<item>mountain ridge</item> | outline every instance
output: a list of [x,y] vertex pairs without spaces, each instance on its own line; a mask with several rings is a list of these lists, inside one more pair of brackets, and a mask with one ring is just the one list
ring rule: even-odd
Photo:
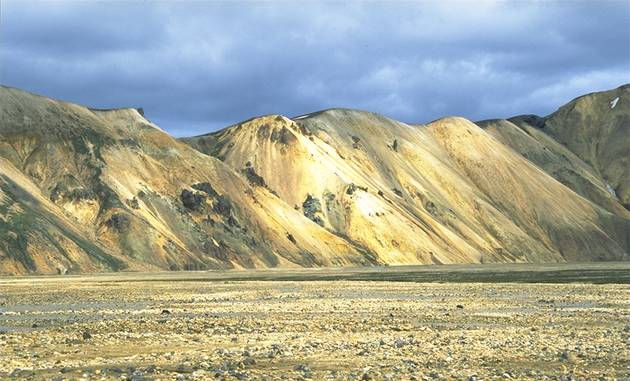
[[[563,144],[524,117],[473,123],[462,117],[446,117],[423,125],[410,125],[368,111],[334,108],[290,118],[276,114],[256,117],[208,134],[176,139],[145,118],[141,108],[93,109],[2,86],[0,116],[0,274],[210,269],[217,268],[290,267],[506,262],[555,262],[629,259],[630,214],[625,206],[627,172],[622,171],[629,154],[615,142],[599,137],[600,144],[611,144],[619,159],[602,155],[600,161],[614,164],[613,180],[604,180],[601,170],[587,163],[581,145],[568,141],[563,122],[573,114],[548,115],[553,134],[566,140]],[[614,118],[598,116],[612,134],[625,136],[625,118],[629,114],[627,85],[609,92],[585,95],[601,114],[601,103],[615,91],[621,96]],[[608,192],[609,186],[619,190],[619,197]],[[582,104],[578,111],[595,113]]]

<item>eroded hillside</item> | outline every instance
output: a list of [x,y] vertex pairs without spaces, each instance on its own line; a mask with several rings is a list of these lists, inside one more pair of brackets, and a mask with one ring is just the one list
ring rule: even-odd
[[[333,109],[296,118],[292,120],[279,116],[257,118],[212,134],[184,140],[203,152],[213,155],[244,174],[256,174],[258,180],[315,223],[352,241],[372,252],[383,262],[393,264],[523,261],[608,260],[626,258],[630,225],[623,208],[615,215],[578,195],[476,125],[462,118],[447,118],[425,125],[411,126],[370,113],[351,110]],[[619,209],[620,205],[612,203],[611,209]]]
[[163,132],[134,109],[100,111],[36,96],[14,89],[2,88],[2,116],[0,150],[2,231],[0,251],[0,271],[7,273],[54,273],[121,270],[170,270],[247,267],[358,265],[373,263],[368,255],[327,231],[309,223],[302,216],[263,187],[249,186],[244,178],[216,159],[200,153]]
[[[0,91],[0,272],[9,274],[237,268],[498,262],[542,262],[626,260],[630,249],[630,214],[627,209],[628,146],[618,142],[628,138],[627,121],[630,110],[628,87],[579,98],[547,118],[529,117],[474,123],[461,118],[445,118],[426,125],[409,125],[368,112],[334,109],[294,118],[274,115],[256,118],[208,135],[178,140],[165,133],[135,109],[98,110],[46,98],[3,86]],[[590,152],[583,139],[590,139],[601,148]],[[614,95],[620,97],[613,108],[607,99]],[[577,122],[579,134],[566,131]]]

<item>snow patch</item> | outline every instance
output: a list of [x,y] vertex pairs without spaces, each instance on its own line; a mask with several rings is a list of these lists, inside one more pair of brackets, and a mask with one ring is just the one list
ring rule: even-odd
[[303,115],[293,118],[293,120],[297,120],[306,118],[311,116],[311,114],[307,114]]
[[610,108],[613,109],[614,109],[617,104],[619,100],[619,97],[617,97],[611,101],[610,104]]
[[614,197],[617,197],[616,191],[615,190],[610,184],[606,184],[607,191]]

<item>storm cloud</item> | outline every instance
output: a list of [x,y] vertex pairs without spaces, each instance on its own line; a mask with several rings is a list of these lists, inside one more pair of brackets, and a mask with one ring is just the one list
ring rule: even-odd
[[29,91],[98,108],[121,107],[144,107],[147,117],[178,137],[205,133],[255,116],[274,113],[293,116],[331,107],[346,107],[374,111],[405,122],[421,123],[449,115],[460,115],[473,120],[504,117],[525,113],[548,114],[571,99],[587,92],[609,89],[630,82],[630,4],[626,1],[578,2],[386,2],[170,2],[32,2],[3,0],[1,5],[0,40],[0,82]]

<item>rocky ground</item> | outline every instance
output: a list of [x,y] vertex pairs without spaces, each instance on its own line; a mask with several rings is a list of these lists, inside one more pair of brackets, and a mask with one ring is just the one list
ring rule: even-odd
[[619,284],[441,283],[369,281],[273,281],[205,279],[184,276],[151,278],[144,275],[127,275],[119,277],[0,278],[0,379],[169,380],[239,379],[392,380],[462,379],[467,380],[522,379],[630,379],[630,286]]

